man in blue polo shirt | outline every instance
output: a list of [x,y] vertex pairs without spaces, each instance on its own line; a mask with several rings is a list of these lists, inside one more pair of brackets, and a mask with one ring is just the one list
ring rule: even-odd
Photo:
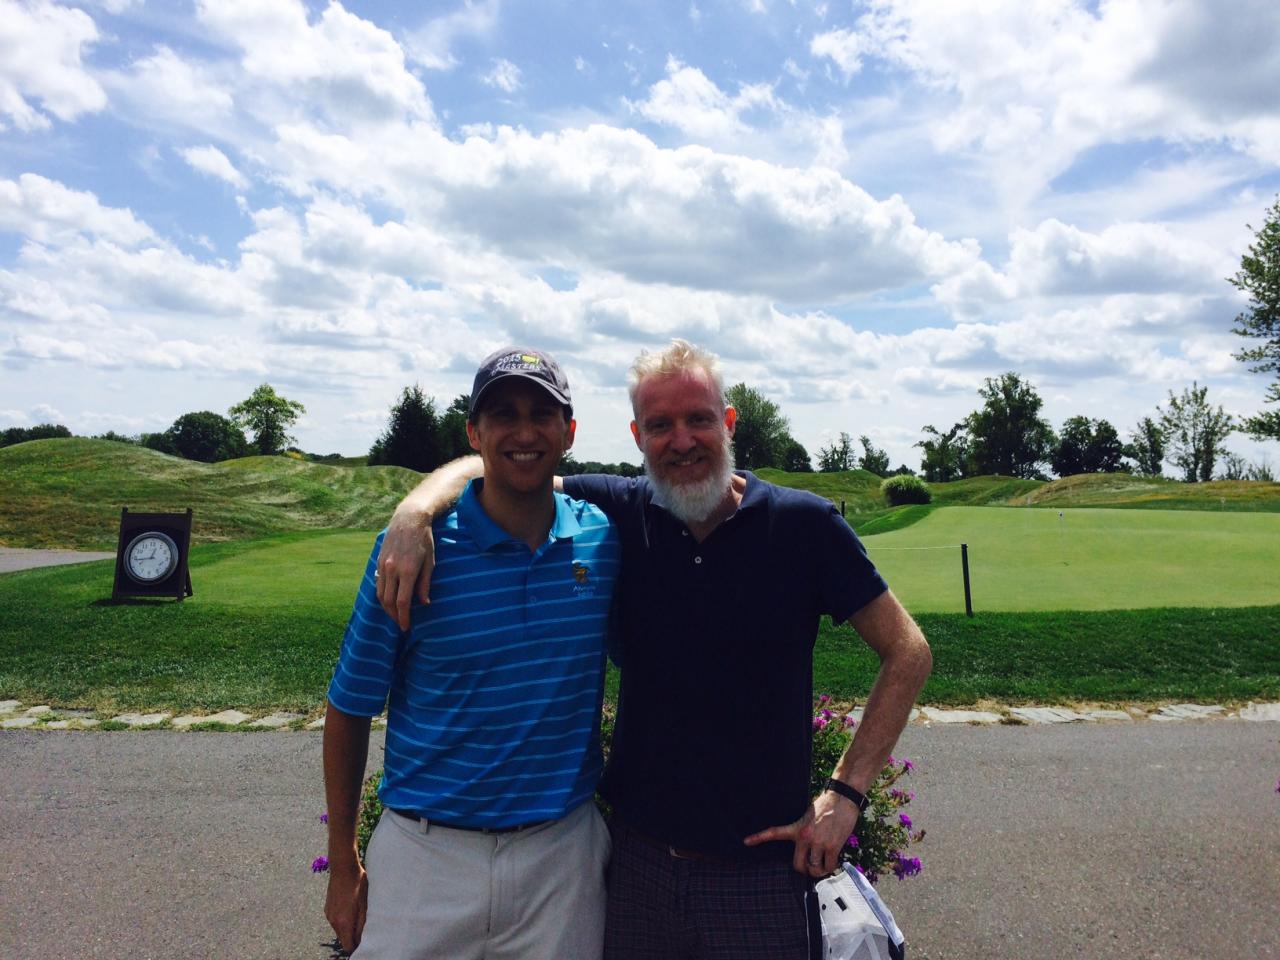
[[[645,460],[646,478],[568,477],[563,489],[598,505],[619,527],[624,550],[615,641],[622,674],[611,761],[600,788],[615,810],[605,953],[607,960],[805,960],[819,944],[810,882],[829,873],[866,803],[864,793],[882,770],[932,665],[928,644],[875,570],[855,534],[826,500],[733,471],[730,446],[737,413],[725,405],[717,358],[681,340],[658,354],[642,354],[631,370],[632,432]],[[809,797],[813,645],[821,615],[851,624],[882,661],[855,737],[819,796]],[[418,572],[427,551],[424,522],[446,499],[451,466],[400,505],[379,563],[385,574],[379,596],[390,614],[401,616],[408,597],[428,586]],[[459,462],[458,478],[476,466]]]
[[[617,534],[600,510],[553,491],[554,470],[575,434],[568,384],[555,361],[539,351],[509,348],[487,358],[475,377],[467,427],[469,440],[484,461],[485,477],[469,484],[453,509],[435,521],[436,566],[431,603],[414,605],[404,630],[379,606],[376,594],[378,539],[357,597],[329,693],[324,742],[330,871],[325,913],[344,947],[363,960],[421,958],[592,958],[600,955],[604,921],[604,872],[611,842],[592,801],[601,765],[599,735],[606,627],[621,554]],[[368,847],[368,875],[356,854],[355,821],[371,723],[387,704],[385,776],[379,795],[386,810]]]

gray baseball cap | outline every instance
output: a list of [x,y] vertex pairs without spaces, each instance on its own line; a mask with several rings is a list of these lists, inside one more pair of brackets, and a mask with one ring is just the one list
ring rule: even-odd
[[474,380],[470,398],[469,415],[473,419],[483,395],[493,384],[507,377],[519,377],[535,383],[548,392],[555,400],[568,409],[568,415],[572,417],[572,403],[568,381],[559,365],[550,355],[538,350],[518,347],[504,347],[487,357],[479,367]]

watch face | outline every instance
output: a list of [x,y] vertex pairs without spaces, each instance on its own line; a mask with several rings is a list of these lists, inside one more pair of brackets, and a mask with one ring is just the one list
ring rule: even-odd
[[177,566],[178,550],[174,541],[165,534],[153,531],[141,534],[133,539],[126,550],[125,561],[126,571],[131,578],[140,583],[149,584],[161,581],[168,577]]

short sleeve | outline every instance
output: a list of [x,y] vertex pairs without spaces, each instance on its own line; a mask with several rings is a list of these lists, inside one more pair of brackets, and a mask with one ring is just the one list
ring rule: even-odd
[[393,670],[400,647],[401,633],[397,625],[382,608],[377,599],[375,578],[376,564],[383,537],[379,533],[366,567],[346,630],[337,666],[328,691],[329,702],[337,709],[351,716],[374,717],[383,711],[390,687]]
[[888,585],[877,571],[859,538],[833,505],[827,505],[824,512],[820,506],[816,512],[817,529],[811,541],[817,548],[819,567],[818,575],[823,611],[829,614],[836,623],[842,623],[888,589]]
[[636,485],[636,480],[613,475],[601,474],[585,474],[562,477],[563,491],[573,499],[584,500],[594,505],[617,524]]

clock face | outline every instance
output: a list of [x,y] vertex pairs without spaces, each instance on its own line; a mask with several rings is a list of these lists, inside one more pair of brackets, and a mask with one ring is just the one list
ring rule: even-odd
[[165,534],[153,531],[140,534],[131,541],[126,551],[125,560],[125,568],[130,577],[139,583],[150,584],[159,582],[168,577],[177,566],[178,550],[173,540]]

